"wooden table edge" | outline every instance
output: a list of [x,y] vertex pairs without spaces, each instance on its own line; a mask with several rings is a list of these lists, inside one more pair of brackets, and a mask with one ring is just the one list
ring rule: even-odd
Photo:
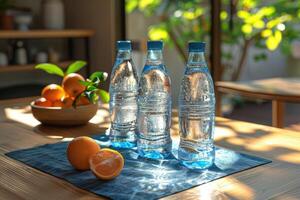
[[243,96],[251,98],[256,98],[266,100],[274,100],[274,99],[282,101],[291,102],[300,102],[300,96],[284,94],[276,94],[265,92],[256,91],[244,90],[229,86],[225,86],[220,84],[220,82],[216,82],[216,86],[217,92],[233,94],[237,94]]

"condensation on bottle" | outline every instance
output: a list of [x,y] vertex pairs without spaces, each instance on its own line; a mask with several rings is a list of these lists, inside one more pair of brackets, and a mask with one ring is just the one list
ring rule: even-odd
[[137,116],[137,110],[138,80],[137,71],[135,66],[132,60],[131,51],[131,41],[117,41],[117,54],[111,75],[109,91],[110,95],[110,111],[111,125],[109,134],[111,145],[116,148],[132,148],[136,146]]
[[183,78],[181,82],[179,98],[179,115],[180,137],[180,142],[178,152],[178,157],[181,163],[185,166],[192,169],[204,169],[209,167],[214,163],[215,151],[213,139],[214,139],[215,111],[215,102],[214,85],[205,60],[205,42],[189,42],[189,55],[187,65],[186,65]]
[[155,159],[163,159],[168,157],[171,153],[172,144],[170,135],[171,115],[171,81],[165,65],[163,61],[163,45],[162,41],[148,41],[147,46],[147,59],[141,75],[139,83],[138,112],[138,134],[137,147],[140,156]]

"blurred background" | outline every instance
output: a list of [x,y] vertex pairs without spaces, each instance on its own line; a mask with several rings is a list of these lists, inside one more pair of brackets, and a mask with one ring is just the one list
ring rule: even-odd
[[[264,0],[227,0],[217,1],[195,0],[186,1],[136,0],[126,0],[126,23],[127,38],[145,44],[146,39],[163,39],[166,45],[164,57],[172,78],[173,104],[176,108],[180,81],[187,58],[187,41],[199,40],[207,42],[207,60],[211,66],[211,42],[213,32],[217,32],[211,27],[215,23],[219,23],[220,29],[220,36],[221,60],[217,70],[219,74],[215,82],[220,80],[233,82],[240,81],[245,82],[253,80],[268,79],[275,77],[300,77],[300,39],[300,1]],[[222,112],[225,117],[270,125],[272,124],[272,102],[260,99],[246,98],[236,95],[227,94],[222,96]],[[288,103],[285,107],[285,127],[300,131],[298,124],[300,120],[300,108],[298,104]],[[212,14],[213,7],[218,7],[220,23],[213,20]],[[136,59],[138,67],[143,65],[143,59]],[[279,88],[287,86],[274,84]]]
[[[58,78],[34,69],[34,66],[38,63],[49,62],[58,64],[60,66],[65,67],[74,60],[84,59],[90,63],[88,67],[90,72],[99,70],[111,72],[110,71],[114,58],[115,48],[115,41],[121,38],[121,27],[119,22],[121,6],[120,8],[121,1],[112,1],[106,0],[102,1],[94,0],[90,0],[87,4],[80,0],[0,0],[0,99],[4,99],[11,98],[36,95],[40,95],[41,88],[47,84],[62,81]],[[87,70],[83,70],[82,73],[84,76]]]
[[[85,74],[99,70],[110,72],[114,61],[115,51],[115,42],[120,39],[128,39],[133,41],[134,45],[133,57],[136,65],[140,72],[144,64],[146,52],[145,44],[148,39],[154,40],[163,39],[165,43],[164,58],[172,80],[173,108],[177,107],[178,90],[185,63],[187,59],[187,45],[189,41],[198,40],[207,42],[207,49],[206,53],[208,65],[213,66],[218,75],[213,74],[216,81],[245,82],[254,80],[269,79],[274,77],[299,79],[300,72],[300,0],[211,0],[91,0],[87,2],[76,0],[0,0],[0,99],[37,95],[44,85],[60,80],[55,77],[32,69],[36,63],[49,62],[66,65],[73,60],[83,59],[89,62],[88,68],[80,73]],[[223,94],[221,102],[222,112],[225,117],[270,125],[272,124],[272,104],[270,100],[243,97],[236,94]],[[284,127],[300,131],[300,105],[295,103],[287,103],[285,107],[285,114]],[[219,45],[221,54],[217,58],[220,64],[215,67],[213,63],[216,57],[211,54],[216,50],[210,46],[216,38],[220,39]],[[274,85],[279,88],[287,87],[283,85]],[[219,30],[214,28],[219,26]]]

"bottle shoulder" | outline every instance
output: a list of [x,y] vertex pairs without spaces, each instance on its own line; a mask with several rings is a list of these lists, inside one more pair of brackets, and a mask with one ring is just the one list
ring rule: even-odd
[[121,68],[121,70],[125,70],[125,69],[129,71],[135,72],[135,74],[137,70],[135,65],[132,59],[116,59],[113,65],[112,71],[120,70],[118,69]]
[[180,89],[179,100],[181,101],[193,103],[197,104],[201,103],[202,104],[213,103],[215,102],[214,91],[214,84],[212,79],[208,71],[208,69],[203,71],[204,70],[187,70],[184,75],[181,82]]
[[151,65],[152,66],[146,65],[145,65],[141,75],[140,80],[145,79],[150,80],[155,82],[164,81],[171,82],[170,77],[167,70],[166,69],[164,65],[159,66],[155,66]]
[[110,91],[136,91],[138,88],[138,78],[137,71],[133,63],[128,60],[126,60],[120,63],[121,64],[115,63],[115,64],[112,71],[110,79]]
[[168,71],[165,65],[163,64],[156,64],[158,65],[152,64],[146,64],[143,68],[142,72],[142,76],[144,74],[150,73],[148,72],[155,70],[155,71],[159,71],[164,72],[165,75],[168,75]]
[[139,85],[140,95],[145,95],[151,93],[160,93],[158,92],[170,94],[171,92],[171,80],[169,76],[167,71],[161,66],[151,66],[145,65],[144,69],[140,78]]
[[213,88],[214,86],[214,84],[211,76],[210,73],[195,71],[187,71],[189,72],[185,73],[181,81],[181,87],[185,86],[186,87],[191,87],[196,89],[197,88],[204,88],[202,87]]

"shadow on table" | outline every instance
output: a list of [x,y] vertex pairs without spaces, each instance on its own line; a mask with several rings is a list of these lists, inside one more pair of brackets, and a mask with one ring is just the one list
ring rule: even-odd
[[[214,134],[219,134],[215,142],[216,144],[230,149],[234,146],[234,149],[246,152],[263,156],[267,158],[274,158],[274,154],[277,161],[299,165],[300,163],[300,148],[299,143],[295,142],[294,137],[288,137],[296,132],[293,132],[282,134],[282,130],[276,128],[268,127],[261,125],[261,128],[254,127],[249,123],[237,121],[222,120],[217,123],[217,128]],[[287,129],[283,131],[288,132]],[[296,134],[295,137],[299,137]]]

